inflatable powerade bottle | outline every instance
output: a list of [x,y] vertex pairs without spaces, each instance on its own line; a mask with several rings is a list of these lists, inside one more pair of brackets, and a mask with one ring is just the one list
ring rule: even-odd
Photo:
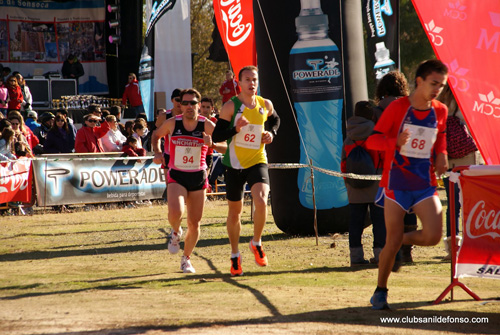
[[374,66],[374,71],[377,84],[381,80],[384,75],[396,68],[395,63],[390,57],[390,51],[386,47],[384,42],[376,43],[376,47],[375,56],[376,62]]
[[[343,142],[342,129],[343,85],[341,55],[337,46],[328,36],[328,16],[323,14],[319,0],[301,0],[301,11],[295,21],[298,40],[290,51],[289,69],[293,100],[299,125],[300,135],[304,142],[300,144],[300,163],[309,164],[308,158],[312,159],[313,166],[340,172],[341,151]],[[348,205],[347,195],[344,180],[315,170],[314,175],[314,181],[316,208],[320,210],[343,207]],[[298,174],[299,202],[306,208],[313,209],[312,186],[310,176],[310,169],[300,168]]]

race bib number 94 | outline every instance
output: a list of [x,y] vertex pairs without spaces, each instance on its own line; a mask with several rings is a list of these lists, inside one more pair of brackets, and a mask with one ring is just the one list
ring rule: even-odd
[[401,148],[399,153],[407,157],[420,158],[430,158],[431,156],[432,148],[436,140],[437,134],[437,129],[419,126],[408,124],[403,128],[410,130],[410,140]]
[[189,171],[200,170],[201,152],[201,147],[195,147],[175,146],[175,157],[174,164],[176,169]]
[[261,143],[263,126],[261,125],[250,124],[242,128],[240,132],[236,134],[236,145],[243,148],[254,149],[260,149]]

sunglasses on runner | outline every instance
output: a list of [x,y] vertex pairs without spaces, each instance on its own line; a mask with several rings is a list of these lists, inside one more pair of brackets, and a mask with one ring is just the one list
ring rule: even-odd
[[195,100],[191,100],[193,101],[182,101],[181,104],[182,105],[186,106],[190,104],[191,105],[193,106],[198,104],[199,102]]
[[97,120],[95,119],[88,119],[87,122],[93,123],[97,123]]

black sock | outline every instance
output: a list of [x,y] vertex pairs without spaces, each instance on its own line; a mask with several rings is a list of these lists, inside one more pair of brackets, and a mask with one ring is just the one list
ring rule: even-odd
[[383,288],[378,286],[377,287],[375,291],[376,292],[383,292],[387,293],[388,291],[388,289],[387,288]]

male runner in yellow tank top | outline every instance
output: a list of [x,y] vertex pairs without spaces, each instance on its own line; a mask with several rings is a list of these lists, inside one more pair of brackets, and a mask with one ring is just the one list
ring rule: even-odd
[[269,178],[265,145],[272,143],[279,127],[279,118],[274,109],[271,101],[256,95],[258,87],[258,69],[253,66],[248,66],[241,69],[239,73],[239,82],[242,92],[224,104],[221,110],[220,117],[213,134],[214,141],[218,142],[227,140],[228,147],[222,163],[227,167],[226,180],[226,191],[228,202],[228,208],[227,229],[232,251],[231,256],[231,276],[238,276],[243,274],[241,266],[241,257],[238,246],[241,228],[241,216],[243,203],[244,186],[247,182],[250,188],[255,208],[254,215],[254,235],[250,243],[250,249],[254,255],[257,265],[264,266],[268,265],[267,257],[262,249],[261,238],[267,216],[267,201],[269,193]]

